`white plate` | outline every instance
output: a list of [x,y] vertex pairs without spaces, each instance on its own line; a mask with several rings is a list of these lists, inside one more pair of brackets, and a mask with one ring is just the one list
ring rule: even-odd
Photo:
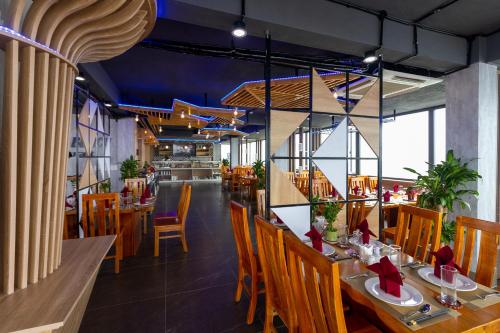
[[[335,253],[335,248],[332,246],[324,242],[323,241],[322,248],[322,254],[328,256],[329,256]],[[305,244],[306,244],[311,247],[312,247],[312,241],[306,241]]]
[[[418,270],[418,275],[423,279],[428,282],[437,286],[441,286],[441,282],[440,278],[436,277],[434,274],[434,267],[425,267]],[[457,291],[472,291],[477,289],[477,284],[472,280],[464,275],[458,274],[457,277]]]
[[408,307],[420,305],[423,301],[423,297],[421,293],[411,285],[404,283],[400,291],[401,297],[397,297],[385,292],[380,288],[379,283],[379,276],[370,278],[365,281],[365,287],[368,292],[373,296],[378,299],[391,304]]

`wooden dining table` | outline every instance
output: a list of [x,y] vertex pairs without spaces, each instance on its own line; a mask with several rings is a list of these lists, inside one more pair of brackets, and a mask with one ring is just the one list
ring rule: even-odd
[[[341,285],[344,294],[370,317],[383,327],[385,332],[453,333],[462,332],[500,332],[500,296],[493,296],[484,301],[478,298],[475,294],[483,294],[494,290],[478,284],[478,290],[466,292],[458,292],[458,297],[463,303],[462,309],[450,310],[448,314],[423,322],[422,325],[411,328],[400,319],[401,315],[416,309],[420,306],[408,307],[390,305],[374,297],[365,290],[364,283],[368,278],[377,277],[376,273],[369,270],[361,260],[352,258],[338,261],[340,271]],[[418,274],[416,269],[407,266],[401,270],[405,275],[404,282],[416,288],[424,297],[423,303],[430,303],[433,312],[443,308],[434,297],[440,294],[440,287],[425,281]],[[346,277],[365,272],[369,272],[369,276],[352,279]],[[410,256],[402,254],[402,264],[414,261]],[[345,250],[332,244],[339,255],[343,254],[346,258]]]

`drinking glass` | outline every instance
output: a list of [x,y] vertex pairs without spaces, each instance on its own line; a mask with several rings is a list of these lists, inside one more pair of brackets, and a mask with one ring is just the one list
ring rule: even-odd
[[348,237],[347,226],[345,225],[341,225],[337,227],[338,231],[338,235],[339,243],[341,246],[347,246],[348,244]]
[[390,245],[389,248],[389,258],[393,265],[397,268],[400,273],[401,271],[401,247],[397,245]]
[[457,277],[458,273],[457,268],[446,265],[440,265],[441,283],[441,301],[445,303],[453,306],[457,304],[457,290],[456,292],[457,284]]

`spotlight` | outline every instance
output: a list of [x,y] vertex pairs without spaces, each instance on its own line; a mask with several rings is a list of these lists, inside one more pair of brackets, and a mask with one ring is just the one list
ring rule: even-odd
[[146,130],[143,132],[146,134],[149,132]]
[[246,26],[242,19],[238,19],[240,20],[235,21],[233,25],[232,34],[234,37],[238,38],[242,38],[246,36],[247,35]]
[[86,81],[86,80],[83,76],[77,75],[75,79],[78,81]]
[[184,112],[181,113],[181,118],[185,118]]
[[364,63],[372,63],[376,61],[377,59],[377,57],[373,51],[369,51],[365,53],[365,56],[363,60]]
[[235,122],[234,118],[232,118],[231,123],[233,126],[235,123]]
[[333,95],[336,100],[338,97],[338,95],[336,91],[335,91]]
[[168,149],[170,147],[167,145],[166,144],[165,149]]
[[188,126],[189,130],[191,127],[191,123],[189,121]]
[[206,139],[209,139],[209,134],[207,132],[206,136]]
[[206,146],[203,146],[203,149],[206,150]]
[[235,127],[234,125],[233,130],[236,131],[237,129],[236,125]]
[[236,107],[233,114],[235,115],[233,116],[238,116],[238,111]]
[[199,128],[198,131],[198,135],[201,134],[201,130]]
[[135,117],[135,121],[138,122],[139,122],[139,117],[137,114]]
[[160,134],[162,131],[162,127],[160,125],[159,130]]
[[112,104],[110,103],[104,103],[104,106],[108,107],[112,107]]

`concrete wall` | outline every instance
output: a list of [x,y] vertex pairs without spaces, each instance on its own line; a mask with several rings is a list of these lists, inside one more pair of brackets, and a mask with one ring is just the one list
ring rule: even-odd
[[496,221],[497,201],[498,132],[498,83],[497,70],[495,66],[483,63],[475,63],[468,68],[450,75],[446,79],[446,143],[447,149],[453,149],[458,157],[465,159],[475,159],[470,165],[477,170],[483,178],[475,184],[471,184],[471,188],[475,189],[480,193],[478,199],[472,198],[467,199],[471,204],[471,211],[461,209],[457,207],[455,214],[462,214],[492,221]]
[[136,157],[136,130],[137,126],[135,120],[132,118],[124,118],[116,120],[111,120],[110,123],[111,145],[111,177],[112,191],[119,191],[123,188],[123,183],[120,179],[120,165],[122,161],[132,156]]

